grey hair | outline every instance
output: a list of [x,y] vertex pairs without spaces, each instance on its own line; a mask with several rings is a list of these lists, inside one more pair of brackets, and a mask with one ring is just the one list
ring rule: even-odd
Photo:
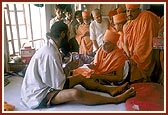
[[94,16],[96,14],[101,14],[101,13],[100,9],[96,8],[97,9],[92,10],[92,15]]

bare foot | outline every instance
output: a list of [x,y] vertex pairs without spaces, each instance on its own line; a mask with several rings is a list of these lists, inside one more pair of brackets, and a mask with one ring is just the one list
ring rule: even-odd
[[127,82],[123,84],[124,85],[119,86],[114,89],[110,89],[113,91],[111,91],[111,95],[114,96],[121,94],[126,91],[126,90],[130,88],[129,85],[129,83]]
[[119,98],[117,99],[119,103],[124,102],[129,98],[135,96],[136,94],[136,92],[134,88],[132,87],[128,89],[123,93],[115,97],[115,98]]

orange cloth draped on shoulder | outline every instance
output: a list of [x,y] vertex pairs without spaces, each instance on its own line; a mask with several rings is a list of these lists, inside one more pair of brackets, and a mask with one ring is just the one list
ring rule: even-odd
[[119,70],[120,69],[124,66],[125,61],[128,59],[123,50],[119,49],[118,48],[107,54],[108,53],[104,52],[102,48],[99,48],[99,49],[96,53],[94,61],[95,68],[94,69],[82,68],[78,68],[75,70],[74,71],[73,75],[81,74],[86,77],[89,78],[91,74],[104,74]]
[[94,62],[95,66],[94,70],[94,74],[97,74],[108,73],[119,70],[120,69],[124,66],[125,61],[128,59],[123,50],[119,49],[118,48],[107,54],[106,51],[105,53],[101,47],[97,52],[95,56]]
[[151,12],[146,11],[142,11],[139,15],[135,20],[129,21],[129,23],[125,24],[124,29],[125,33],[124,33],[128,43],[128,47],[130,52],[131,58],[132,59],[137,63],[138,68],[144,69],[145,68],[149,66],[152,60],[151,61],[152,55],[151,56],[152,47],[152,43],[153,37],[157,37],[159,27],[158,20],[159,22],[159,18],[156,15]]
[[93,50],[93,45],[91,39],[90,41],[90,36],[87,34],[85,33],[89,33],[89,25],[84,24],[80,24],[82,25],[79,25],[76,37],[76,39],[80,47],[79,53],[82,54],[88,54],[92,52]]

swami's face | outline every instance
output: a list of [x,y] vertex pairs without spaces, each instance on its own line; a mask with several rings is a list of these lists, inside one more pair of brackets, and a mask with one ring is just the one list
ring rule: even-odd
[[114,48],[114,44],[109,41],[105,39],[103,39],[103,41],[102,48],[104,52],[108,53],[112,52],[112,51]]
[[118,32],[123,30],[123,25],[120,23],[116,23],[114,27],[115,27],[116,31]]
[[90,24],[91,20],[91,18],[89,17],[83,17],[83,22],[88,25]]

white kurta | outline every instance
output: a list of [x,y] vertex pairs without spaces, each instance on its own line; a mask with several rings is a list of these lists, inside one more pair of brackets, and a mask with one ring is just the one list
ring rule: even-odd
[[22,84],[21,91],[21,97],[22,103],[24,103],[27,107],[32,108],[32,109],[37,107],[46,96],[50,88],[51,89],[52,88],[58,90],[62,90],[65,82],[66,80],[64,72],[62,66],[62,59],[58,49],[56,45],[52,39],[50,39],[45,45],[34,54],[29,64]]
[[[109,25],[108,19],[105,19],[103,18],[101,23],[98,23],[94,20],[95,21],[91,22],[90,27],[90,39],[92,40],[96,40],[99,47],[102,45],[105,31],[108,29],[108,25]],[[94,49],[92,50],[95,50],[95,47],[93,47]]]

